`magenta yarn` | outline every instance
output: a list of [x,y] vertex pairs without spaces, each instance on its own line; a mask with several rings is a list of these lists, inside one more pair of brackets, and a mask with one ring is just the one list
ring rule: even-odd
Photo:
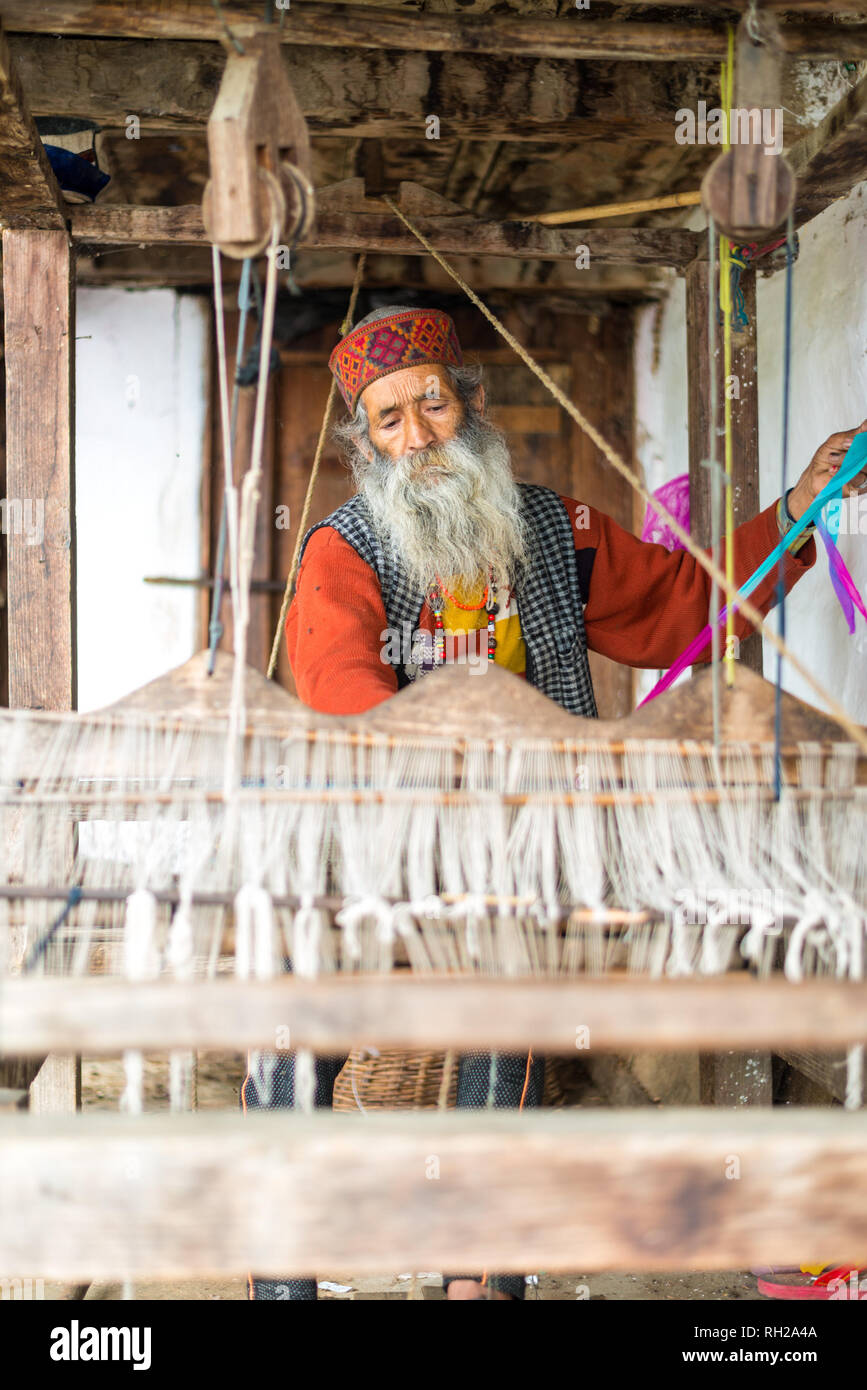
[[[688,533],[690,523],[689,474],[682,474],[667,482],[654,491],[652,496],[658,499]],[[669,526],[649,503],[646,511],[641,537],[641,541],[661,544],[670,551],[684,548],[682,543]]]

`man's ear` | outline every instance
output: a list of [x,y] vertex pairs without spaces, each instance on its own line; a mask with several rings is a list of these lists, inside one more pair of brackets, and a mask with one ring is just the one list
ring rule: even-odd
[[480,414],[484,415],[486,397],[485,392],[485,387],[480,383],[473,393],[471,400],[472,405]]
[[360,451],[367,460],[368,462],[372,462],[373,456],[373,451],[369,439],[365,438],[359,440],[357,446]]

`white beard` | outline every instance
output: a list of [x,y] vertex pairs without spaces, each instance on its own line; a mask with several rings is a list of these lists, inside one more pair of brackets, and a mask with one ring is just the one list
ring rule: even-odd
[[500,433],[471,413],[457,437],[447,442],[394,460],[374,448],[372,461],[356,454],[352,462],[359,493],[365,498],[378,533],[393,544],[415,588],[426,593],[438,574],[447,587],[463,584],[471,587],[487,582],[489,566],[494,570],[496,588],[514,581],[516,570],[529,559],[520,506],[520,493],[512,473],[508,447]]

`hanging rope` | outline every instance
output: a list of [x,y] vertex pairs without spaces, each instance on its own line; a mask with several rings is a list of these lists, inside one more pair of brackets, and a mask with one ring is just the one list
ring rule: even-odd
[[867,754],[867,736],[864,731],[770,626],[751,602],[739,596],[739,592],[658,498],[652,498],[644,483],[541,366],[407,217],[387,194],[384,201],[418,241],[455,282],[594,444],[615,470],[625,478],[646,503],[651,505],[679,539],[684,547],[711,578],[716,580],[730,602],[737,600],[738,609],[803,678],[854,742]]
[[[317,444],[299,525],[293,554],[271,650],[267,672],[267,679],[273,678],[277,662],[282,632],[292,595],[299,561],[301,546],[304,537],[314,489],[337,392],[336,378],[332,377],[331,384]],[[350,299],[346,315],[341,326],[341,336],[345,336],[351,328],[357,299],[366,262],[366,253],[359,257]]]
[[[217,647],[224,629],[220,619],[224,585],[225,554],[228,524],[227,519],[227,500],[224,494],[218,539],[213,598],[209,628],[209,646],[207,670],[209,676],[214,673]],[[248,258],[243,261],[238,294],[239,317],[236,346],[235,372],[229,426],[229,436],[234,441],[240,392],[239,376],[243,360],[247,321],[250,305],[250,284],[252,259]],[[218,321],[222,329],[223,319],[221,313]]]
[[216,243],[212,248],[223,452],[225,464],[225,498],[232,595],[234,662],[224,769],[224,794],[228,797],[238,790],[241,761],[241,736],[245,721],[244,684],[252,575],[255,546],[255,524],[260,494],[268,378],[277,289],[277,251],[282,228],[275,209],[267,255],[266,294],[260,312],[260,356],[249,467],[242,481],[240,497],[234,481],[233,446],[229,406],[228,375],[220,253]]

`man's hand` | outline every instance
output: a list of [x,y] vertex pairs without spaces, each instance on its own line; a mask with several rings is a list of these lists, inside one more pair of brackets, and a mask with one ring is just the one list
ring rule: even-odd
[[[807,468],[789,494],[788,508],[791,515],[797,520],[838,471],[856,434],[867,431],[867,420],[863,420],[860,426],[833,434],[818,448]],[[867,491],[867,470],[866,468],[841,489],[845,498]]]

